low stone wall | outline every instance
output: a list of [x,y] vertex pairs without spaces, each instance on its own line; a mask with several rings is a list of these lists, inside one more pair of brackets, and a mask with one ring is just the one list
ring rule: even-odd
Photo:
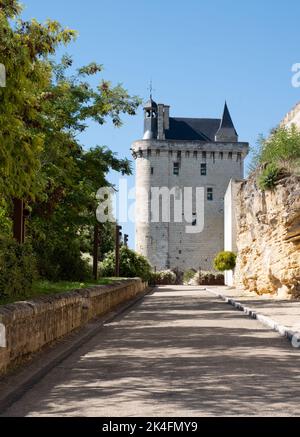
[[145,291],[147,285],[139,279],[122,280],[116,284],[105,286],[100,286],[52,296],[45,296],[35,300],[0,306],[0,323],[5,331],[6,347],[0,347],[0,375],[5,373],[11,368],[22,363],[34,353],[76,329],[82,326],[95,317],[104,315],[120,304],[130,300]]

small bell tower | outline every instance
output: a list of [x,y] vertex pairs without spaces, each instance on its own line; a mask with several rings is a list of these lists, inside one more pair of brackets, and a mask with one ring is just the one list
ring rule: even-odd
[[145,104],[144,109],[144,135],[143,139],[157,139],[158,129],[158,107],[157,103],[153,101],[152,96],[152,88],[150,92],[150,97],[149,101]]

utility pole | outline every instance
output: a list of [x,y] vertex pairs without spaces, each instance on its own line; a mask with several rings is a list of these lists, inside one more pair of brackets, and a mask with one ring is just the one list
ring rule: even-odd
[[94,240],[93,259],[93,276],[96,282],[98,279],[98,271],[99,251],[99,224],[97,223],[94,227]]
[[116,228],[115,247],[115,277],[120,277],[120,237],[122,236],[121,229],[122,231],[122,226],[117,225]]

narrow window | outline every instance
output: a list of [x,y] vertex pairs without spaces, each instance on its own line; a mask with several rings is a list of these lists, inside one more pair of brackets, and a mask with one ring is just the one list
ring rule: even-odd
[[198,156],[197,151],[194,151],[193,153],[193,157],[197,159]]
[[181,159],[181,155],[182,155],[181,151],[178,151],[177,154],[177,158],[180,159]]
[[156,150],[156,156],[159,157],[160,155],[160,150]]
[[178,176],[179,174],[179,170],[180,166],[179,168],[179,163],[174,163],[173,172],[174,175]]
[[172,157],[173,156],[173,152],[171,151],[169,151],[169,157]]
[[213,201],[213,188],[207,188],[207,200],[209,201]]
[[223,152],[220,152],[219,155],[219,156],[222,161],[224,156]]
[[206,176],[207,174],[207,164],[203,163],[201,165],[201,176]]
[[240,162],[242,157],[241,154],[242,153],[237,153],[237,161]]
[[195,213],[193,213],[193,217],[192,226],[197,226],[197,214]]
[[151,150],[152,149],[148,149],[147,152],[147,156],[150,157],[151,157],[151,153],[152,155]]
[[207,156],[207,155],[206,151],[203,151],[202,154],[202,159],[205,160],[206,160]]
[[234,153],[230,152],[228,154],[228,159],[232,160],[233,156],[233,154]]
[[190,152],[188,151],[185,152],[185,157],[188,158],[190,157]]
[[151,175],[154,175],[154,169],[155,168],[151,167]]

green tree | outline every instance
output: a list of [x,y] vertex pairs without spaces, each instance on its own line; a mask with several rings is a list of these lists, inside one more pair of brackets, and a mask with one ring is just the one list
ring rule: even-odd
[[45,138],[41,126],[43,115],[44,93],[51,83],[51,66],[48,59],[49,55],[54,54],[58,45],[68,43],[76,36],[73,30],[65,29],[55,21],[48,21],[44,24],[40,24],[36,20],[28,21],[17,20],[21,10],[19,2],[15,0],[0,0],[0,62],[5,66],[7,79],[6,88],[0,88],[0,102],[1,106],[0,125],[0,193],[7,198],[14,196],[19,198],[34,197],[41,190],[40,169],[40,157],[44,148]]
[[[76,37],[75,31],[63,28],[58,22],[48,20],[44,25],[34,20],[24,22],[19,18],[21,11],[19,2],[15,0],[0,0],[0,62],[5,65],[7,73],[7,87],[0,89],[1,112],[0,119],[0,191],[3,201],[0,208],[1,233],[11,233],[11,198],[16,197],[24,199],[31,213],[27,228],[27,235],[31,238],[37,256],[40,272],[47,277],[73,279],[73,274],[83,278],[88,272],[81,258],[82,250],[91,252],[91,239],[92,229],[96,222],[96,191],[101,187],[108,185],[107,174],[111,169],[127,175],[131,173],[131,165],[127,159],[119,159],[107,146],[97,146],[93,148],[83,148],[78,136],[88,128],[89,120],[102,125],[109,119],[117,127],[122,126],[122,114],[134,115],[141,101],[136,96],[131,97],[121,85],[114,86],[100,77],[98,86],[92,87],[90,77],[102,73],[102,66],[95,63],[83,67],[72,75],[68,74],[73,59],[66,55],[60,64],[56,64],[52,57],[60,44],[66,44]],[[105,250],[112,249],[113,226],[109,224],[102,227]]]
[[[95,213],[97,206],[96,192],[99,188],[110,185],[106,179],[108,171],[113,170],[127,175],[131,174],[131,163],[126,159],[119,159],[108,147],[100,146],[86,150],[81,146],[77,135],[87,129],[89,118],[102,125],[110,118],[117,128],[122,125],[121,114],[134,115],[141,100],[136,97],[131,97],[120,85],[113,87],[102,80],[96,89],[90,86],[88,79],[89,75],[98,75],[103,68],[95,64],[80,69],[76,75],[68,77],[67,72],[73,61],[65,55],[60,65],[53,64],[55,75],[52,84],[47,93],[46,116],[44,120],[45,147],[41,156],[42,163],[40,178],[45,181],[45,190],[32,205],[32,216],[30,231],[38,257],[41,273],[50,279],[81,279],[81,270],[85,278],[87,271],[81,260],[81,251],[92,253],[92,237],[96,219]],[[101,226],[101,239],[103,243],[100,248],[102,256],[113,247],[114,229],[111,223]],[[69,251],[61,250],[61,245],[66,245]],[[78,266],[74,269],[70,269],[70,264]]]

